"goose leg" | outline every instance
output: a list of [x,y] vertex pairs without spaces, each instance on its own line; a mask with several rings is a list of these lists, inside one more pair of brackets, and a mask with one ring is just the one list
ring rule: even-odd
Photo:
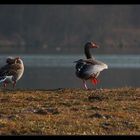
[[3,83],[3,87],[6,88],[7,86],[7,85],[4,81]]
[[101,81],[96,78],[92,78],[91,81],[94,86],[96,85]]
[[83,79],[83,84],[85,89],[88,89],[86,83],[85,79],[84,81]]
[[96,78],[97,76],[98,78],[99,73],[98,72],[91,77],[91,81],[94,86],[98,84],[98,83],[101,81]]
[[16,85],[16,81],[14,81],[13,86],[14,89]]

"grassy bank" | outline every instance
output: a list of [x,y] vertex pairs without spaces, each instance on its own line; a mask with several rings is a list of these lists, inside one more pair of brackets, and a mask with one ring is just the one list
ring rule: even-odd
[[120,89],[113,89],[93,90],[71,89],[42,90],[0,90],[0,134],[3,135],[119,135],[139,135],[140,133],[140,88],[122,88]]

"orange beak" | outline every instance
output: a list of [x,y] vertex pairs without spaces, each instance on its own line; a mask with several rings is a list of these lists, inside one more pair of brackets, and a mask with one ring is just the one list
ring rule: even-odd
[[91,48],[99,48],[99,45],[95,44],[97,43],[91,42],[90,41],[91,45]]
[[95,48],[99,48],[99,45],[95,44],[97,43],[92,43],[92,47]]

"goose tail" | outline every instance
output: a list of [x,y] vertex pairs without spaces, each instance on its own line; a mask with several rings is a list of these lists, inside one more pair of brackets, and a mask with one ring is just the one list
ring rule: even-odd
[[13,81],[12,80],[13,76],[4,76],[0,77],[0,83],[2,83],[7,80]]

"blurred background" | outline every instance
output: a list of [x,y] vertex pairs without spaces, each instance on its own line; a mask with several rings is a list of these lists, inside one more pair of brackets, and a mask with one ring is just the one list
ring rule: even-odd
[[[75,64],[72,62],[81,58],[85,58],[83,49],[86,42],[89,41],[93,41],[100,45],[100,49],[91,49],[92,54],[98,59],[108,64],[109,69],[102,72],[98,78],[102,81],[96,88],[112,88],[128,86],[135,87],[140,87],[140,81],[139,75],[140,67],[140,5],[69,5],[19,5],[0,5],[0,66],[5,65],[5,59],[10,56],[21,56],[25,65],[25,72],[22,78],[17,84],[17,88],[40,89],[72,88],[82,88],[82,81],[75,76]],[[89,81],[88,86],[94,88]]]

